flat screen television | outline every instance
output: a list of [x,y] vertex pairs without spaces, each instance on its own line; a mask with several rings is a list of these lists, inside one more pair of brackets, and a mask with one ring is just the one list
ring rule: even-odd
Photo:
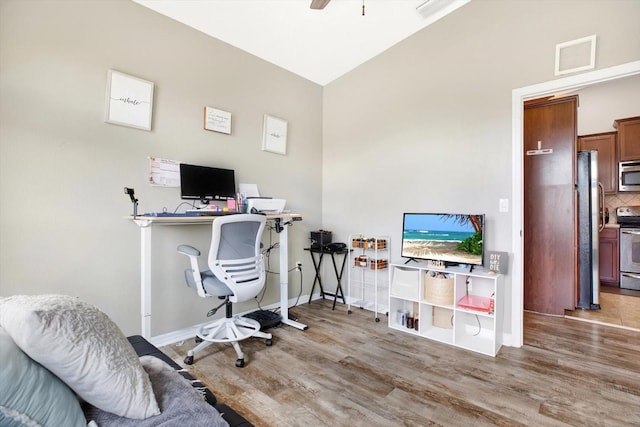
[[181,198],[187,200],[199,200],[205,203],[214,200],[226,200],[230,198],[234,198],[236,192],[234,170],[186,164],[180,163],[180,180]]
[[401,256],[409,259],[443,261],[447,266],[463,264],[474,265],[483,265],[483,249],[484,215],[478,214],[418,213],[404,213]]

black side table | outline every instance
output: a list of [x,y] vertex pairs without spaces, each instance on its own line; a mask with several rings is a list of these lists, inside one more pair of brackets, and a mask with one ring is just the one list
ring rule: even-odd
[[[315,271],[315,276],[309,299],[309,304],[311,302],[316,283],[318,283],[320,290],[320,294],[324,300],[326,296],[324,295],[333,297],[333,303],[332,310],[335,310],[335,306],[338,298],[342,299],[343,304],[346,303],[345,300],[341,282],[347,258],[346,254],[350,251],[347,249],[335,251],[331,251],[319,248],[305,248],[304,250],[309,251],[311,256]],[[321,275],[321,266],[323,258],[325,254],[329,254],[331,257],[334,270],[337,281],[336,289],[334,293],[324,291]],[[343,257],[340,269],[338,269],[338,264],[336,260],[336,255],[342,255]],[[318,254],[317,260],[314,254]]]

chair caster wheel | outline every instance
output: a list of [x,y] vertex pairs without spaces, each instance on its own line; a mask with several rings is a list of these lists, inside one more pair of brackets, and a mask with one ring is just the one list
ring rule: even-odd
[[380,318],[376,317],[375,320],[375,322],[380,322]]
[[195,339],[195,343],[198,344],[202,342],[203,342],[203,340],[200,336],[196,336]]
[[194,362],[194,356],[186,356],[184,359],[184,363],[188,365],[192,365]]
[[347,312],[348,314],[352,314],[352,310],[348,310]]
[[268,338],[267,340],[266,338],[265,344],[266,342],[266,346],[272,346],[273,342],[272,343],[272,339]]
[[245,363],[244,364],[244,359],[237,359],[235,365],[240,368],[244,367]]

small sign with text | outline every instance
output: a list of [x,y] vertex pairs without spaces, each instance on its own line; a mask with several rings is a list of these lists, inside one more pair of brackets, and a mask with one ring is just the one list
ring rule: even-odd
[[506,274],[508,270],[509,257],[507,252],[491,251],[486,251],[486,258],[485,267],[486,269],[488,264],[488,271],[501,274]]

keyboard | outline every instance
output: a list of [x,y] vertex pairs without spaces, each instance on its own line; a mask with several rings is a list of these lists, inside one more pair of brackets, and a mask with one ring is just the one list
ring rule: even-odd
[[237,212],[227,211],[201,210],[191,210],[184,212],[156,212],[146,213],[140,216],[153,217],[188,217],[211,216],[221,216],[237,214]]
[[152,212],[150,213],[146,213],[141,216],[160,217],[188,217],[199,216],[197,213],[193,212],[171,213],[173,212]]
[[227,211],[202,210],[198,210],[196,211],[187,211],[187,213],[193,216],[221,216],[237,214],[237,212]]

